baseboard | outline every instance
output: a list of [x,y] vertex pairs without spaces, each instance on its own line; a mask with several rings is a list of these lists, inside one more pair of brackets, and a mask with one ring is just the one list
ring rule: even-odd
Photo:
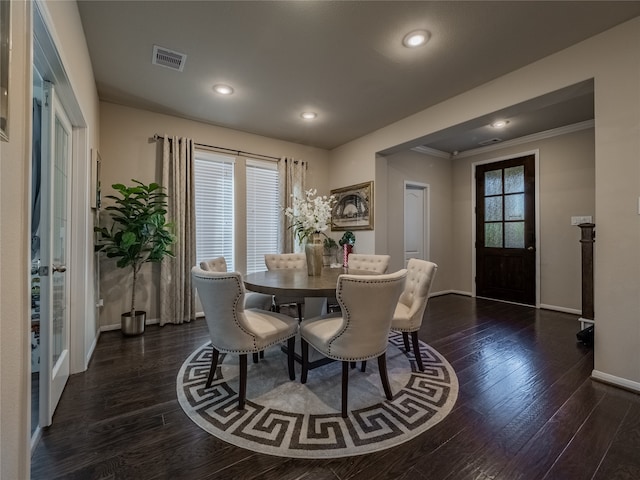
[[594,369],[591,374],[591,378],[598,381],[638,393],[640,393],[640,383],[605,373]]
[[101,330],[99,329],[90,347],[86,357],[85,362],[84,369],[87,370],[91,359],[98,342],[101,332]]
[[564,307],[552,305],[544,304],[540,304],[539,308],[566,313],[578,315],[579,315],[583,314],[581,310]]

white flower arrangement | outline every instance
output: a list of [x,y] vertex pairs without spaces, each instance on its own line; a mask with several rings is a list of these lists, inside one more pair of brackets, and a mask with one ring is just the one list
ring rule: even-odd
[[284,213],[292,222],[292,226],[299,241],[301,243],[312,234],[326,231],[329,227],[331,223],[331,213],[336,200],[334,195],[328,196],[316,196],[317,189],[310,189],[305,192],[305,197],[301,198],[293,196],[293,207],[288,207],[284,209]]

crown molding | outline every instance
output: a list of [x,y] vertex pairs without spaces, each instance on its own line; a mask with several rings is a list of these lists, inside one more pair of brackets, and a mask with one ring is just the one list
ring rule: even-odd
[[509,147],[542,140],[575,132],[595,127],[595,121],[592,119],[586,121],[573,124],[548,130],[506,141],[465,151],[455,155],[428,147],[424,146],[419,146],[411,148],[412,151],[436,157],[449,159],[469,157],[483,153],[503,149]]
[[448,159],[451,158],[451,154],[447,152],[442,151],[428,147],[424,146],[417,146],[410,149],[413,151],[424,154],[436,157],[444,158]]
[[491,145],[468,150],[457,155],[456,158],[461,158],[473,156],[478,154],[497,150],[509,147],[542,140],[583,130],[594,127],[595,121],[593,119],[577,123],[540,132]]

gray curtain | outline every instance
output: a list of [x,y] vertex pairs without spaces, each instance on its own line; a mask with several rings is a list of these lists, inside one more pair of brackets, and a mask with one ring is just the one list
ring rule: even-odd
[[[299,160],[295,160],[291,158],[283,157],[278,163],[278,167],[280,186],[280,204],[283,208],[292,207],[293,196],[300,197],[304,195],[306,179],[306,173],[307,163]],[[280,236],[279,241],[280,253],[288,253],[303,252],[302,247],[296,243],[294,232],[291,226],[291,221],[283,214],[281,214],[280,223]]]
[[195,319],[195,295],[192,288],[190,272],[196,261],[195,248],[195,198],[194,175],[194,145],[192,140],[187,138],[171,137],[165,135],[163,141],[162,182],[168,195],[168,221],[173,223],[177,241],[173,246],[174,258],[168,257],[161,262],[160,301],[160,325],[171,323],[178,324]]

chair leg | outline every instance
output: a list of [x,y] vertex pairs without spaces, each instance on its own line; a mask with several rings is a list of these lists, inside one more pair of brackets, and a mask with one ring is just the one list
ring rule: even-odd
[[403,339],[405,351],[408,353],[411,349],[410,350],[410,345],[408,336],[408,332],[402,332]]
[[210,369],[208,377],[206,384],[206,388],[210,387],[214,378],[219,358],[219,352],[217,349],[213,348],[212,358],[211,363]]
[[307,382],[308,366],[308,343],[301,337],[301,350],[302,364],[301,379],[301,383],[304,384]]
[[418,333],[419,332],[415,331],[411,333],[413,346],[414,354],[418,368],[422,373],[424,371],[424,367],[422,362],[420,349],[419,346]]
[[245,408],[246,391],[247,379],[247,354],[240,354],[240,370],[239,389],[239,393],[238,410],[244,410]]
[[342,417],[347,419],[348,415],[348,388],[349,366],[350,362],[346,361],[342,361]]
[[254,352],[252,355],[253,359],[253,363],[258,363],[259,359],[258,352]]
[[366,370],[366,364],[367,364],[366,360],[361,362],[361,372],[365,372]]
[[298,319],[300,323],[303,319],[302,309],[302,305],[301,303],[297,303]]
[[387,400],[392,400],[392,395],[388,377],[386,365],[386,352],[378,356],[378,365],[380,377]]
[[350,367],[351,369],[355,369],[356,367],[356,362],[350,362]]
[[294,356],[295,344],[295,337],[292,337],[287,340],[287,345],[288,367],[290,380],[295,380]]
[[259,356],[261,360],[262,359],[264,358],[264,350],[263,350],[259,352]]

